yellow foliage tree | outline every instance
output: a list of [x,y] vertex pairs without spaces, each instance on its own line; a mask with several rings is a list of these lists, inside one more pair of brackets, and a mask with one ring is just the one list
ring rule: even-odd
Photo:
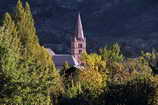
[[93,53],[95,54],[91,54],[83,53],[82,57],[81,58],[81,59],[84,64],[86,69],[94,70],[99,71],[104,71],[106,67],[106,61],[105,60],[103,61],[101,56],[97,54]]

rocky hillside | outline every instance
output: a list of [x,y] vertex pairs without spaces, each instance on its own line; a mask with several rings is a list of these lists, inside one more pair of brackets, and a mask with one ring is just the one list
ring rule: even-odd
[[[150,50],[153,48],[158,48],[158,1],[156,0],[30,0],[30,2],[35,20],[37,29],[41,44],[55,49],[56,52],[65,53],[69,51],[70,40],[69,40],[74,31],[75,22],[77,13],[80,12],[82,16],[82,18],[85,34],[87,36],[88,46],[89,51],[95,51],[96,48],[102,47],[108,44],[115,42],[119,42],[125,50],[135,56],[138,51],[142,50]],[[6,1],[0,0],[0,14],[2,14],[6,11],[11,11],[17,2],[13,0],[4,0]]]

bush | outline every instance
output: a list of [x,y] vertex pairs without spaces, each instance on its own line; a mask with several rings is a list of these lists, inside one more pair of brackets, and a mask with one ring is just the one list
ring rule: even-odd
[[109,89],[105,94],[105,105],[156,105],[158,104],[157,101],[158,96],[157,92],[158,90],[157,85],[158,87],[158,82],[153,79],[153,77],[147,77],[141,76],[136,78],[125,82],[120,84],[114,83],[109,84]]

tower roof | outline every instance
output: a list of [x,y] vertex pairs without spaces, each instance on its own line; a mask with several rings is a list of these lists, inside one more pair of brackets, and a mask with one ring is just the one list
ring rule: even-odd
[[78,13],[78,17],[76,27],[75,34],[76,38],[83,39],[84,39],[84,36],[82,23],[80,13]]

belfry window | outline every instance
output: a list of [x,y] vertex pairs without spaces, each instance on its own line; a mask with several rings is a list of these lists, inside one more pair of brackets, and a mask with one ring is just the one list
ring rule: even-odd
[[78,47],[81,48],[84,46],[82,44],[78,44]]

